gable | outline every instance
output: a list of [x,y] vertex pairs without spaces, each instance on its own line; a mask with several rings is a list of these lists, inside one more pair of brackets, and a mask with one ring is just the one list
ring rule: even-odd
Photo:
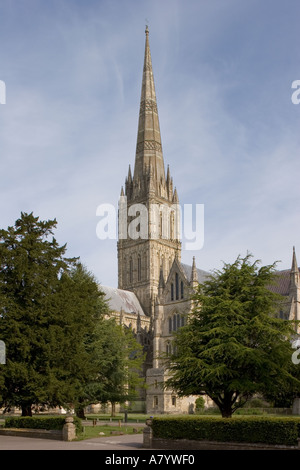
[[175,258],[165,285],[164,293],[166,300],[171,301],[181,300],[187,297],[187,290],[189,287],[189,281],[181,265],[176,258]]

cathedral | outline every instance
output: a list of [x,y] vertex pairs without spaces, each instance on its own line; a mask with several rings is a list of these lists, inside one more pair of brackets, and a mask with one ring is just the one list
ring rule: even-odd
[[[132,329],[147,354],[143,370],[147,385],[146,391],[141,394],[140,410],[149,414],[166,413],[193,413],[195,397],[178,398],[172,391],[165,390],[161,385],[165,380],[167,372],[158,356],[162,353],[170,353],[172,346],[172,333],[185,324],[188,315],[192,308],[191,294],[197,285],[205,281],[209,273],[197,268],[195,258],[191,260],[191,266],[181,263],[181,244],[178,227],[179,211],[179,198],[168,166],[166,171],[164,162],[157,104],[149,42],[149,32],[146,26],[145,50],[134,170],[129,166],[128,174],[121,190],[119,206],[118,271],[118,288],[100,286],[105,294],[111,311],[121,324]],[[277,272],[278,283],[272,288],[285,297],[279,315],[284,319],[300,320],[300,285],[299,272],[294,249],[291,270]]]

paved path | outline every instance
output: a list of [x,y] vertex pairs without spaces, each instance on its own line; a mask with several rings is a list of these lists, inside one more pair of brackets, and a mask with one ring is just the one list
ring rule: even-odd
[[26,437],[4,436],[0,436],[0,451],[3,450],[143,450],[142,444],[143,438],[143,434],[136,434],[132,435],[113,436],[89,439],[81,441],[76,441],[68,442],[49,439],[38,439]]

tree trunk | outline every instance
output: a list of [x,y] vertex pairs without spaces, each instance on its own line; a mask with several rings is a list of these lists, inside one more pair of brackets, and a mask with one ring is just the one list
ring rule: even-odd
[[232,411],[231,407],[230,409],[223,409],[225,408],[221,409],[221,413],[223,418],[232,418]]
[[84,409],[84,407],[79,405],[80,406],[76,407],[76,416],[81,419],[86,419]]
[[112,405],[111,412],[111,416],[114,417],[115,417],[116,404],[115,402],[111,402],[111,407]]
[[21,407],[22,412],[22,416],[28,416],[32,417],[32,405],[30,404],[22,404]]
[[222,401],[222,405],[220,409],[223,418],[232,418],[233,408],[232,392],[225,392],[224,395],[224,397]]

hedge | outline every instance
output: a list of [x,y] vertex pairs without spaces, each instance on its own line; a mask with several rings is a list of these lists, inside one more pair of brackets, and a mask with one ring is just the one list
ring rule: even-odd
[[[5,419],[5,428],[27,428],[34,429],[57,430],[62,430],[65,423],[65,416],[55,416],[51,417],[47,416],[40,416],[38,417],[9,417]],[[75,416],[73,418],[76,429],[76,433],[79,434],[82,430],[81,420]]]
[[241,417],[239,416],[228,419],[217,417],[191,416],[169,417],[155,417],[152,422],[153,438],[178,439],[201,440],[228,442],[239,442],[258,443],[296,446],[300,437],[300,418],[274,417],[261,417],[253,416]]

